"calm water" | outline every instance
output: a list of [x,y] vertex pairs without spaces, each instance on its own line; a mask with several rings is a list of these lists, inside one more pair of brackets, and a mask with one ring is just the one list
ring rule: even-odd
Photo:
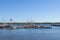
[[60,40],[60,28],[55,28],[51,29],[21,29],[11,30],[1,29],[0,32],[0,40]]

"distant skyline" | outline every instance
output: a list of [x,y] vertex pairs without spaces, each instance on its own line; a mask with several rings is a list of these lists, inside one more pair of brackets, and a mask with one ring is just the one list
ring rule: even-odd
[[29,21],[38,22],[60,22],[60,0],[0,0],[0,22],[9,22],[10,18],[12,18],[14,22],[25,22]]

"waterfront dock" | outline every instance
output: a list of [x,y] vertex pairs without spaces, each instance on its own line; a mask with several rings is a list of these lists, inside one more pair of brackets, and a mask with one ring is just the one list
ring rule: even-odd
[[[41,23],[29,22],[30,23],[26,22],[27,23],[23,22],[25,23],[21,22],[23,23],[15,22],[11,22],[7,23],[0,23],[0,28],[12,29],[16,29],[25,28],[25,29],[28,28],[50,28],[52,27],[43,26],[46,25],[52,25],[49,23]],[[43,25],[42,26],[42,24],[43,24]]]

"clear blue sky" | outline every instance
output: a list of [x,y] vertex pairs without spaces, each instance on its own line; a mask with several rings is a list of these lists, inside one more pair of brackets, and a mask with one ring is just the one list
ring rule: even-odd
[[60,0],[0,0],[0,22],[4,22],[4,21],[8,22],[11,17],[14,21],[19,22],[23,22],[24,20],[24,22],[28,20],[31,21],[32,18],[32,21],[39,22],[60,22]]

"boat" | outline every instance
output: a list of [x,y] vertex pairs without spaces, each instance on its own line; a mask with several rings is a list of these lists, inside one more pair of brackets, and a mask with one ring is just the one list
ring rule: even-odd
[[49,27],[41,26],[38,28],[51,28],[53,27]]

